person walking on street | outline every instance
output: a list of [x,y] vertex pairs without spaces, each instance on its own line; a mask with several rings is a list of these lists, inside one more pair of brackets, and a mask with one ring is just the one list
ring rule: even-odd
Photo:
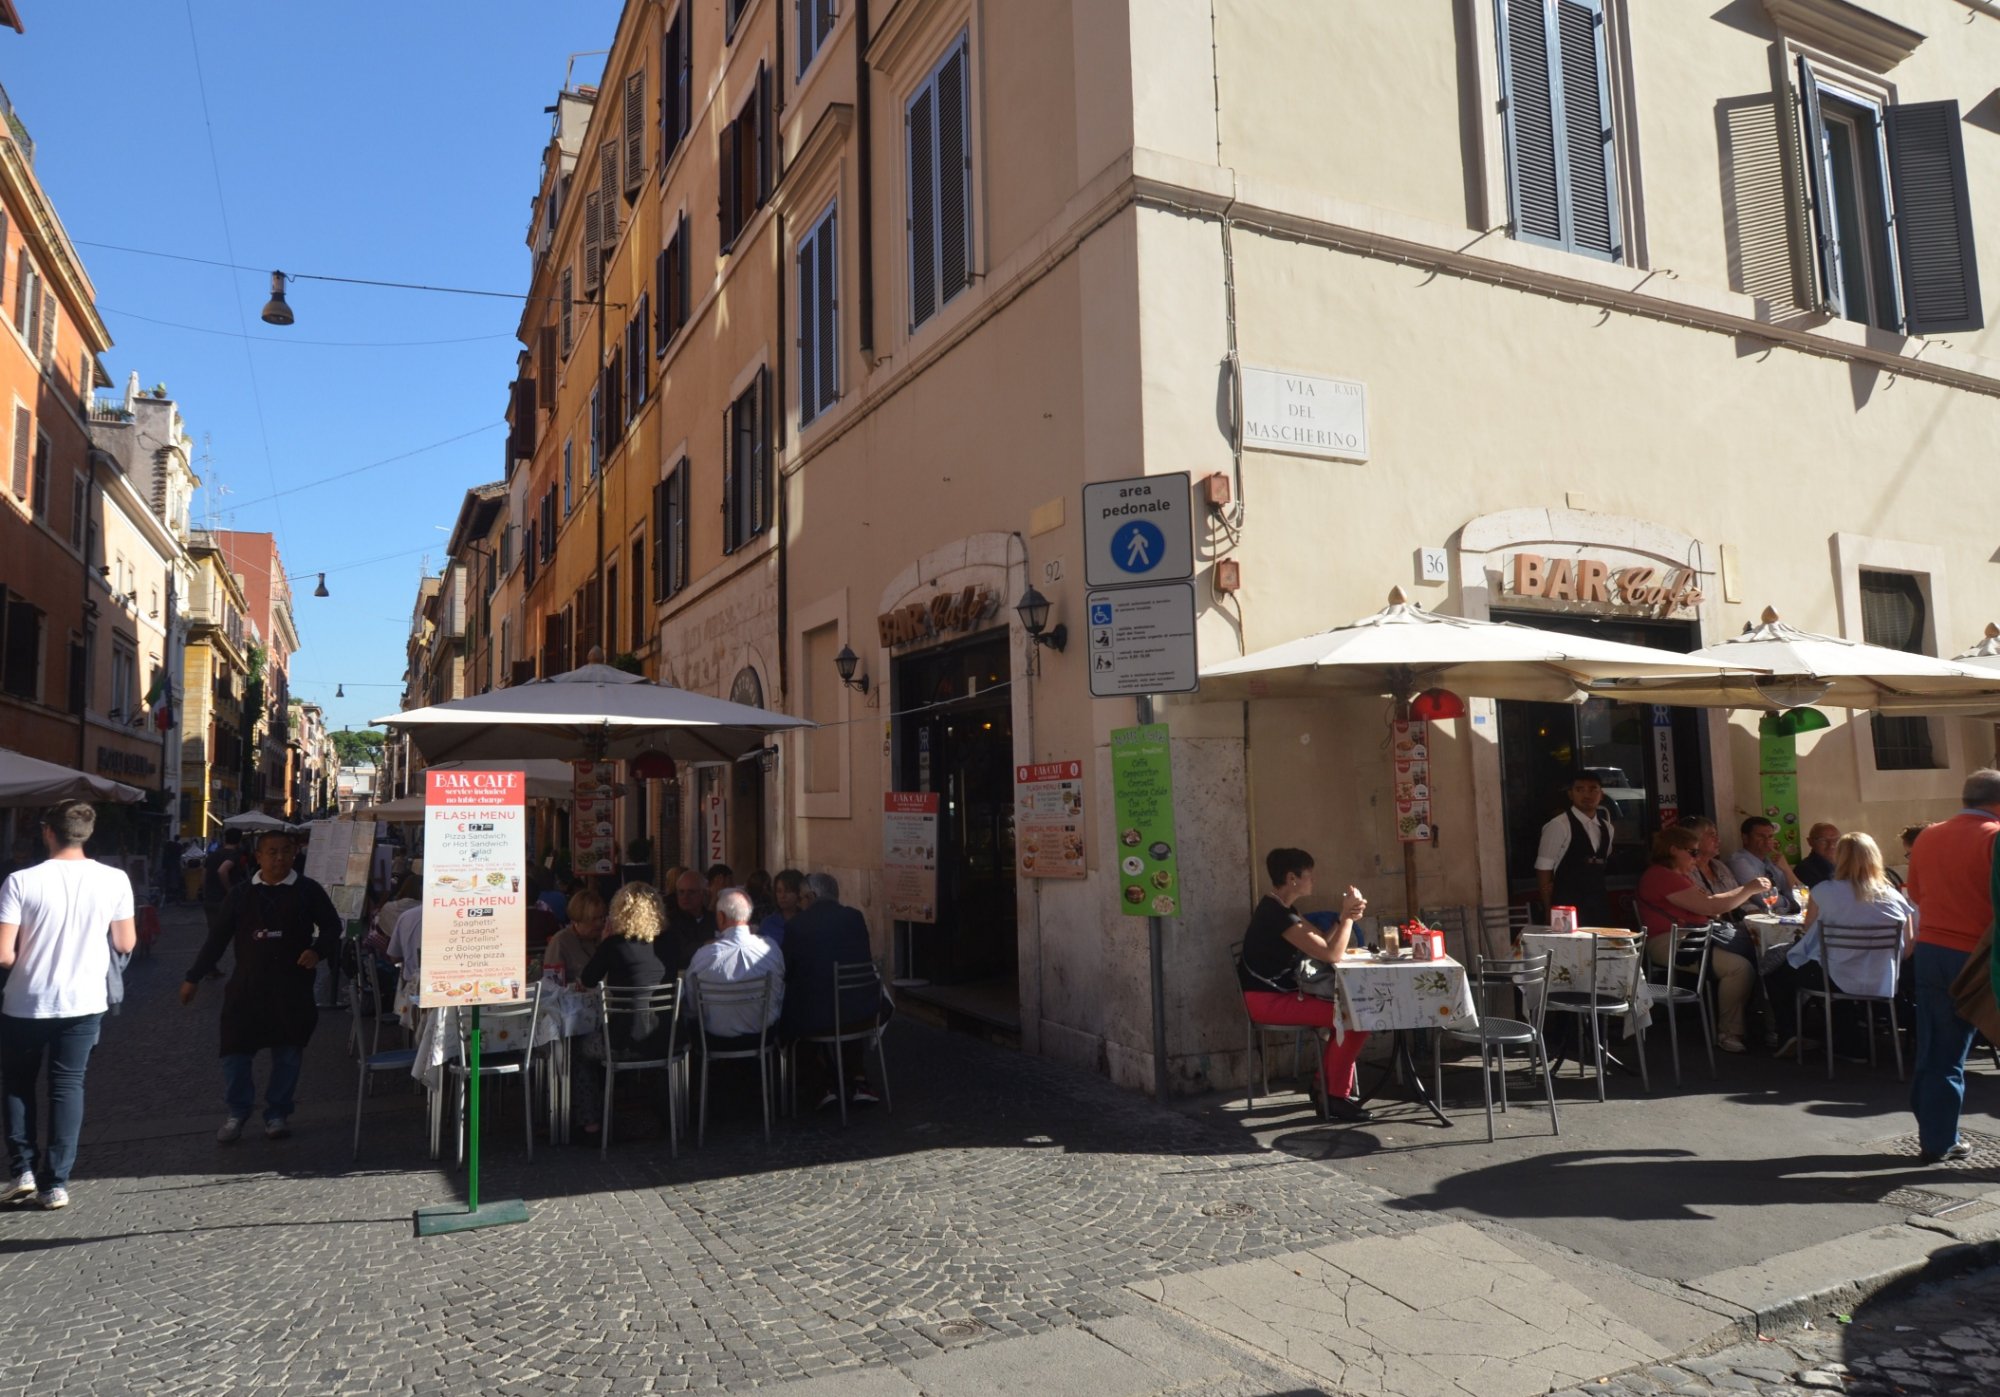
[[257,874],[232,890],[180,989],[181,1004],[189,1005],[226,947],[235,947],[235,970],[223,990],[220,1043],[228,1116],[217,1134],[218,1143],[236,1142],[255,1105],[254,1056],[261,1049],[270,1049],[271,1065],[265,1091],[265,1135],[272,1140],[286,1138],[304,1051],[318,1020],[313,994],[315,966],[336,951],[342,930],[341,919],[324,887],[293,869],[295,839],[286,831],[266,831],[256,843]]
[[[83,1113],[85,1070],[107,1008],[112,951],[131,953],[137,941],[131,880],[121,871],[86,857],[83,846],[94,831],[95,811],[87,802],[70,802],[51,807],[41,818],[46,861],[10,875],[0,887],[0,971],[5,973],[4,997],[0,997],[0,1076],[4,1081],[9,1177],[0,1201],[15,1202],[31,1197],[44,1209],[68,1206],[67,1184],[75,1161]],[[45,1065],[49,1082],[49,1125],[46,1155],[37,1160],[38,1087]]]
[[1981,769],[1966,779],[1962,794],[1964,808],[1954,816],[1921,832],[1911,850],[1905,893],[1917,908],[1917,936],[1910,962],[1916,1012],[1916,1048],[1910,1096],[1911,1109],[1918,1122],[1921,1157],[1926,1164],[1966,1157],[1971,1149],[1957,1133],[1964,1092],[1964,1066],[1976,1029],[1957,1015],[1951,985],[1994,920],[1991,883],[1996,833],[2000,833],[2000,770]]

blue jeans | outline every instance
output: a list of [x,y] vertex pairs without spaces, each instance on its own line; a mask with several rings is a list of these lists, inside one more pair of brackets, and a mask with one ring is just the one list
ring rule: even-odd
[[[264,1118],[268,1121],[289,1118],[293,1113],[295,1092],[303,1061],[303,1049],[275,1046],[270,1049],[271,1065],[266,1085]],[[255,1053],[225,1054],[221,1059],[225,1081],[225,1099],[231,1118],[247,1119],[253,1112],[256,1096],[253,1068]]]
[[[0,1015],[0,1077],[4,1077],[5,1113],[10,1175],[35,1170],[42,1189],[66,1187],[75,1161],[84,1107],[84,1077],[90,1053],[97,1042],[102,1014],[58,1018],[24,1018]],[[49,1136],[45,1160],[37,1161],[38,1086],[45,1062],[49,1081]]]
[[1921,1151],[1938,1156],[1956,1143],[1964,1090],[1964,1066],[1976,1029],[1956,1014],[1950,986],[1968,959],[1969,953],[1920,942],[1913,952],[1910,969],[1914,987],[1916,1046],[1910,1097],[1911,1108],[1917,1120]]

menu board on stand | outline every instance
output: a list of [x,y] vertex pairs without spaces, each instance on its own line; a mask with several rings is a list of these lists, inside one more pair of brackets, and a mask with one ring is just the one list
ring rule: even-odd
[[1087,874],[1084,844],[1082,763],[1075,760],[1016,766],[1016,839],[1018,870],[1022,876],[1044,878],[1084,878]]
[[1428,722],[1423,720],[1396,720],[1389,725],[1396,832],[1400,843],[1423,843],[1432,840],[1432,802]]
[[573,762],[573,780],[571,814],[572,869],[577,874],[610,874],[615,872],[619,853],[616,840],[619,763],[615,761],[578,760]]
[[884,896],[890,918],[921,923],[934,923],[937,915],[937,851],[940,796],[933,792],[884,792],[882,877]]
[[526,868],[524,826],[525,777],[521,772],[438,770],[426,771],[426,830],[420,1006],[460,1007],[520,1000],[525,976]]
[[377,826],[374,821],[322,820],[308,823],[305,875],[325,887],[343,921],[353,921],[362,915],[372,863]]

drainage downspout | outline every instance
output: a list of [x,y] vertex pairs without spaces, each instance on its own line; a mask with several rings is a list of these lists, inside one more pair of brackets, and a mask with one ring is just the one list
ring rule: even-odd
[[870,42],[868,0],[854,0],[856,59],[856,92],[858,163],[857,167],[858,237],[858,341],[861,354],[873,363],[875,319],[873,247],[872,108],[870,69],[865,55]]

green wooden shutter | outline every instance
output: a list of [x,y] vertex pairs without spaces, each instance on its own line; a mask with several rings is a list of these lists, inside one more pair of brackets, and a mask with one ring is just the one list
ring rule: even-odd
[[1918,335],[1978,330],[1984,327],[1958,103],[1950,100],[1891,106],[1885,110],[1885,131],[1896,210],[1895,222],[1909,332]]

